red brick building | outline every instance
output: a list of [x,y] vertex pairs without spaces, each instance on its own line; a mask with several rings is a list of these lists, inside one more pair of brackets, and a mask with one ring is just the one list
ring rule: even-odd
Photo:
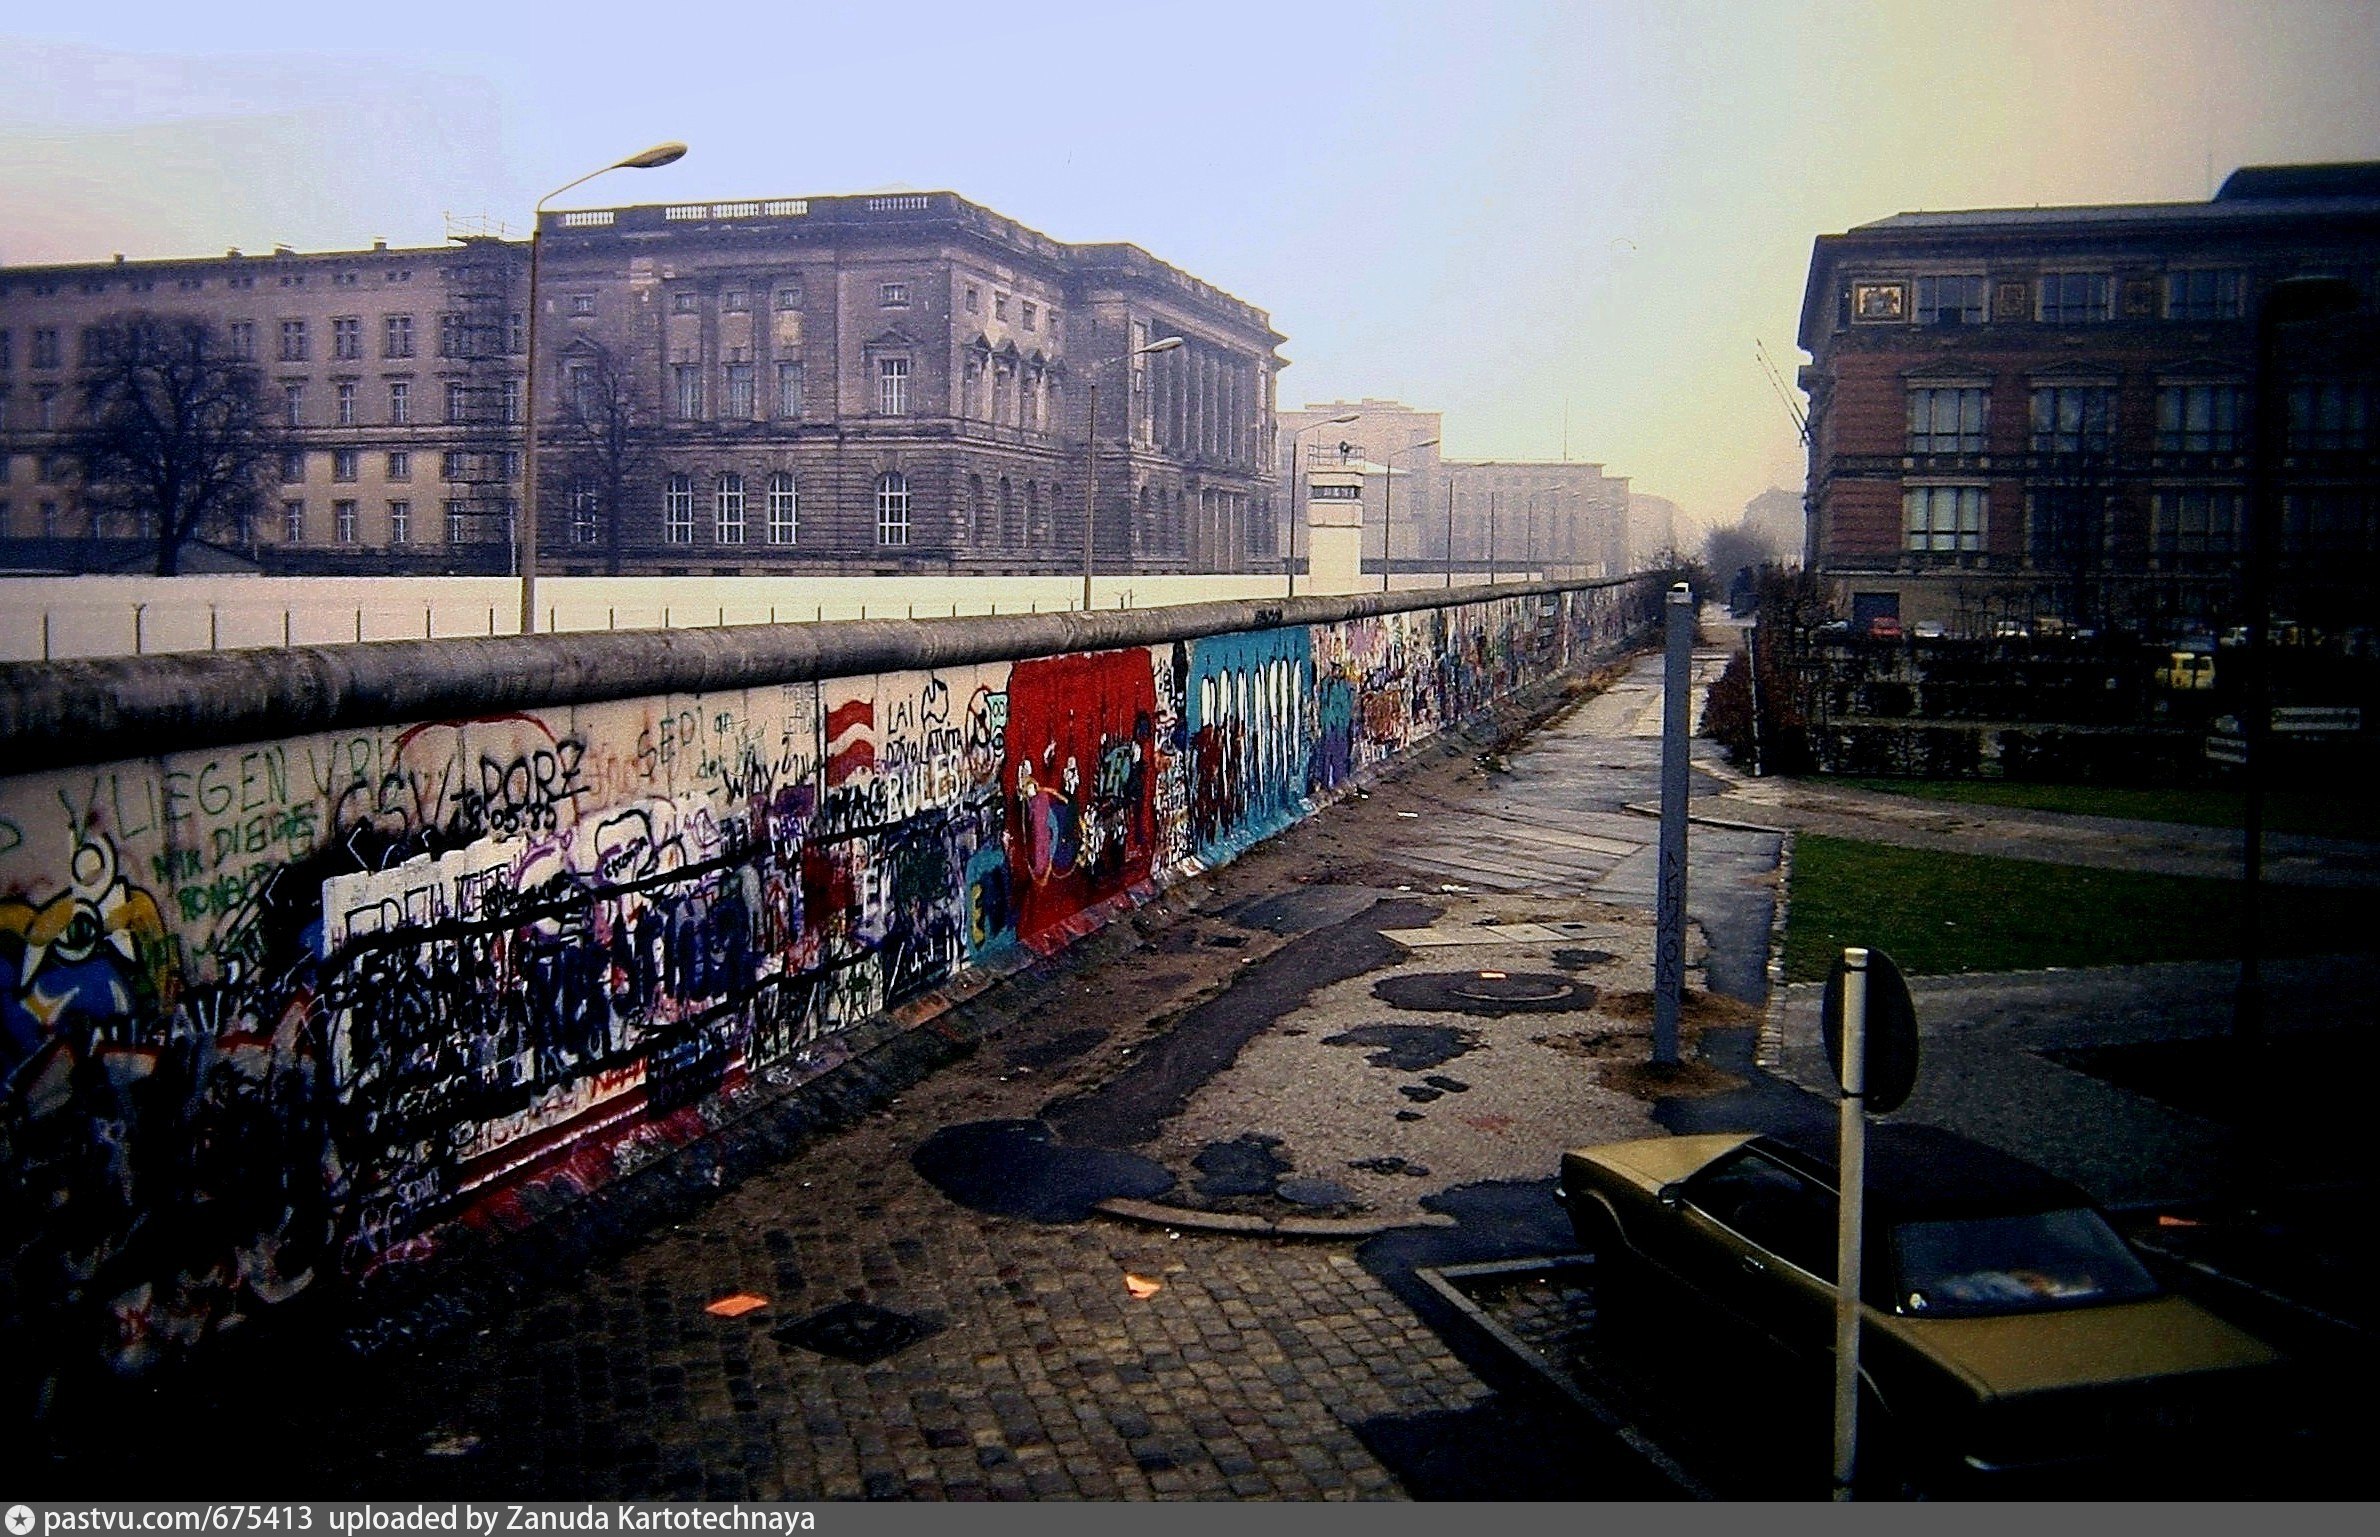
[[2277,355],[2288,415],[2278,539],[2285,602],[2332,623],[2370,622],[2371,578],[2380,549],[2380,478],[2374,458],[2375,293],[2380,290],[2380,164],[2241,169],[2206,203],[1904,213],[1816,240],[1799,327],[1810,403],[1807,556],[1856,623],[1881,613],[1979,631],[2004,620],[2056,616],[2077,624],[2150,625],[2181,619],[2232,620],[2252,503],[2257,309],[2276,280],[2315,273],[2346,279],[2356,297],[2349,315],[2288,330]]

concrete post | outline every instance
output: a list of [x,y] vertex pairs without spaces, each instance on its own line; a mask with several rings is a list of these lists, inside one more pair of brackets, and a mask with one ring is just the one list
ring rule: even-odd
[[1688,719],[1690,712],[1689,685],[1695,614],[1691,590],[1679,582],[1667,594],[1657,901],[1657,940],[1652,1063],[1663,1068],[1679,1064],[1679,1022],[1685,964],[1687,880],[1687,810],[1689,790]]

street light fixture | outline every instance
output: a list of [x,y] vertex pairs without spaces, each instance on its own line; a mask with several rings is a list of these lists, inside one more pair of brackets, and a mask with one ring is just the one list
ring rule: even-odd
[[1304,523],[1305,513],[1298,500],[1298,478],[1297,471],[1299,440],[1303,433],[1327,426],[1351,424],[1359,420],[1362,414],[1356,411],[1314,422],[1292,430],[1292,451],[1289,468],[1290,515],[1290,534],[1287,559],[1287,597],[1294,597],[1297,555],[1297,530]]
[[1539,496],[1554,495],[1566,491],[1567,487],[1561,483],[1549,486],[1534,488],[1530,493],[1527,509],[1524,555],[1524,567],[1530,579],[1536,579],[1534,555],[1534,533],[1535,511]]
[[1435,437],[1407,444],[1386,454],[1383,501],[1383,569],[1382,592],[1389,591],[1392,568],[1391,527],[1391,508],[1393,500],[1393,477],[1396,472],[1394,462],[1399,455],[1437,445],[1441,439]]
[[[1135,347],[1129,352],[1120,352],[1090,372],[1090,411],[1083,433],[1083,611],[1090,615],[1090,567],[1092,536],[1100,525],[1100,371],[1121,364],[1131,364],[1136,357],[1149,357],[1154,352],[1168,352],[1183,344],[1183,338],[1171,335],[1144,347]],[[1123,412],[1129,420],[1133,411],[1133,370],[1123,371]]]
[[[1119,363],[1128,364],[1133,358],[1176,350],[1184,344],[1182,337],[1177,335],[1161,339],[1102,362],[1090,371],[1087,412],[1085,542],[1083,578],[1083,611],[1091,610],[1096,506],[1097,453],[1096,424],[1099,373],[1106,367]],[[1126,375],[1127,417],[1129,422],[1131,402],[1131,377],[1128,365]]]
[[514,534],[521,585],[521,635],[536,633],[537,500],[538,284],[542,216],[546,202],[611,170],[656,168],[674,163],[688,153],[686,144],[669,140],[592,171],[541,197],[533,210],[527,302],[527,363],[523,395],[524,435],[522,510]]

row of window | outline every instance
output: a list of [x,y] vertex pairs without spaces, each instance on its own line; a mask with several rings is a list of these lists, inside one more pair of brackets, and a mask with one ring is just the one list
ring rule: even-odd
[[[714,544],[739,546],[747,542],[747,481],[739,472],[720,472],[709,486]],[[799,542],[799,497],[794,475],[781,471],[769,475],[764,492],[765,538],[769,545],[790,546]],[[895,471],[879,477],[876,488],[878,544],[905,545],[909,542],[909,495],[906,479]],[[694,543],[696,494],[694,477],[684,474],[669,475],[664,491],[663,534],[666,544]],[[593,544],[599,537],[600,498],[592,487],[579,487],[572,495],[572,542]]]
[[[2181,487],[2152,492],[2149,551],[2160,557],[2230,556],[2240,550],[2246,492],[2236,487]],[[2315,552],[2380,551],[2380,498],[2365,490],[2325,490],[2290,494],[2284,498],[2281,537],[2285,547]],[[1986,487],[1973,485],[1925,485],[1904,488],[1904,551],[1932,555],[1978,554],[1986,548],[1990,496]],[[2105,498],[2059,490],[2026,493],[2028,548],[2036,560],[2070,556],[2079,548],[2112,547],[2114,530],[2105,514]]]
[[[158,279],[138,274],[117,279],[127,293],[154,293]],[[226,288],[251,291],[256,285],[255,273],[233,272],[221,275]],[[204,277],[186,274],[173,279],[174,290],[182,292],[202,292],[207,285]],[[76,285],[79,292],[86,295],[104,294],[111,288],[111,279],[85,278]],[[34,281],[23,286],[36,298],[56,297],[60,287],[55,281]],[[359,272],[343,271],[330,274],[331,286],[361,286],[362,278]],[[278,286],[289,288],[306,286],[305,272],[284,272],[278,276]],[[382,270],[383,281],[391,283],[410,283],[413,270],[393,268]],[[11,285],[0,282],[0,299],[9,296]],[[440,276],[452,278],[452,269],[441,269]]]
[[[491,421],[514,425],[523,421],[523,381],[517,377],[500,380],[492,389],[449,380],[444,388],[444,422],[458,426]],[[332,426],[362,426],[360,383],[345,379],[332,385]],[[52,386],[32,391],[32,413],[22,426],[41,431],[59,430],[63,425],[59,391]],[[413,382],[400,380],[387,383],[385,426],[415,425]],[[308,385],[302,381],[285,381],[281,386],[281,420],[286,427],[297,428],[311,425],[307,420]],[[0,385],[0,432],[11,427],[11,391]]]
[[[466,450],[446,450],[440,454],[440,478],[448,482],[469,482],[494,478],[483,472],[501,466],[501,479],[518,482],[522,458],[518,450],[505,450],[500,453],[476,453]],[[354,482],[360,479],[362,451],[353,449],[330,450],[331,478],[334,482]],[[411,481],[413,453],[406,450],[391,450],[385,454],[384,479],[394,482]],[[293,450],[281,456],[280,478],[284,484],[302,483],[306,478],[306,453]]]
[[[672,416],[680,420],[750,421],[757,418],[757,367],[747,362],[721,365],[719,407],[715,416],[708,410],[707,369],[701,364],[678,364],[671,367]],[[804,416],[805,373],[801,360],[784,360],[775,365],[773,413],[777,419],[798,420]],[[577,412],[588,421],[600,419],[603,406],[594,369],[584,365],[571,365],[564,384]],[[907,414],[907,358],[879,360],[899,364],[897,381],[888,373],[880,377],[880,394],[887,402],[885,414]]]
[[[2248,447],[2243,385],[2229,382],[2190,382],[2158,386],[2153,450],[2162,453],[2236,453]],[[2363,379],[2297,383],[2288,390],[2288,447],[2293,451],[2360,450],[2372,447],[2372,383]],[[2107,453],[2114,438],[2117,390],[2110,384],[2037,386],[2030,390],[2030,450],[2037,454]],[[1989,388],[1970,385],[1924,385],[1907,390],[1906,451],[1912,454],[1978,454],[1988,452]]]
[[[1854,280],[1843,287],[1839,318],[1842,323],[1912,323],[1923,326],[1973,326],[1992,320],[2074,325],[2116,320],[2118,284],[2112,271],[2087,269],[2044,272],[2033,278],[1993,279],[1980,272],[1915,275],[1914,279]],[[2200,322],[2242,319],[2248,282],[2244,271],[2232,268],[2200,268],[2165,272],[2156,301],[2156,313],[2166,320]],[[2128,301],[2126,309],[2140,316],[2140,306]]]
[[[479,320],[465,311],[440,313],[438,357],[462,359],[526,351],[525,315],[520,311]],[[380,317],[379,357],[385,360],[411,359],[417,355],[414,315],[392,314]],[[308,318],[278,320],[276,361],[287,363],[312,361],[315,332]],[[330,358],[335,361],[361,361],[365,355],[364,317],[344,316],[329,319]],[[64,366],[60,330],[37,327],[29,333],[28,366],[39,370]],[[226,322],[224,336],[227,354],[235,361],[258,360],[258,321],[243,319]],[[87,369],[108,362],[114,331],[105,325],[84,326],[79,336],[79,364]],[[13,333],[0,329],[0,371],[13,367]]]

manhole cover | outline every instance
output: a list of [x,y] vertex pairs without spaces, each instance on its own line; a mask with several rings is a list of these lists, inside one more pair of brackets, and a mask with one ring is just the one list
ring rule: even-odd
[[868,1303],[846,1301],[782,1326],[772,1332],[776,1340],[856,1364],[867,1365],[883,1359],[933,1334],[938,1326]]
[[1451,989],[1457,996],[1475,1001],[1498,1003],[1546,1003],[1566,998],[1576,990],[1575,984],[1559,978],[1538,974],[1513,975],[1497,973],[1482,973],[1456,981]]
[[1585,1011],[1595,1006],[1599,993],[1594,985],[1549,973],[1504,973],[1480,970],[1476,971],[1398,975],[1384,978],[1374,984],[1373,995],[1396,1007],[1416,1011],[1460,1013],[1493,1018],[1512,1013],[1552,1013]]

